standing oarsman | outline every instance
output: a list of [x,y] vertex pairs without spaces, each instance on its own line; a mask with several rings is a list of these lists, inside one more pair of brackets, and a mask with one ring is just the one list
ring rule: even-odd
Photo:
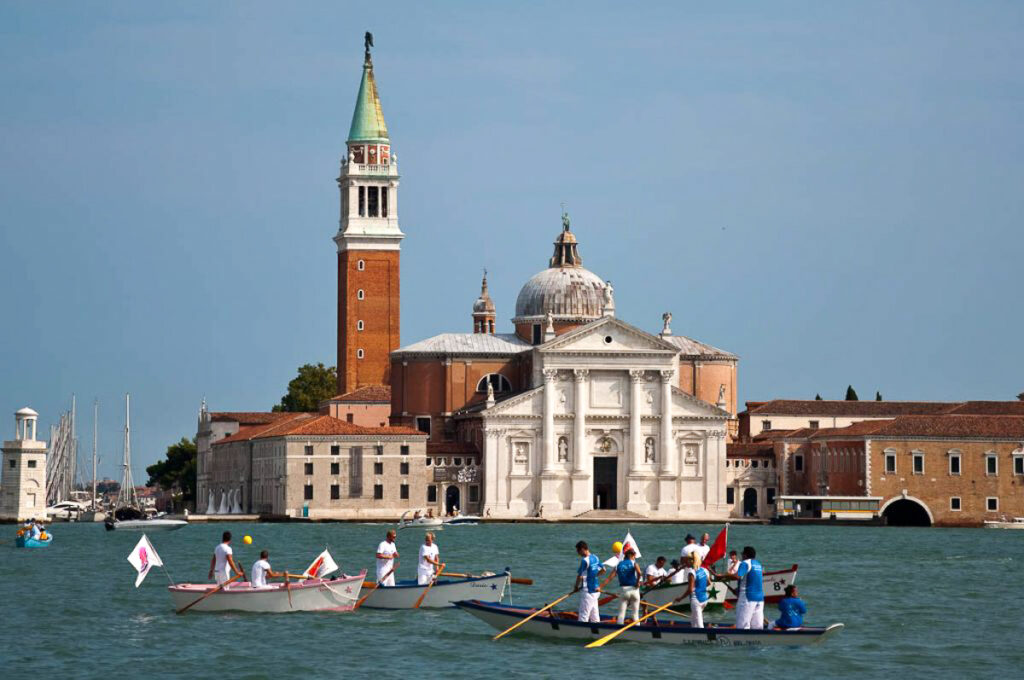
[[722,580],[738,580],[738,598],[736,608],[736,621],[735,628],[740,629],[762,629],[764,621],[763,616],[764,599],[763,586],[763,567],[755,558],[757,553],[752,546],[744,546],[741,554],[743,559],[740,563],[736,574],[715,574]]
[[215,549],[210,563],[209,578],[215,578],[216,584],[223,584],[231,578],[232,569],[238,577],[244,580],[244,573],[233,558],[233,551],[230,545],[233,536],[229,530],[222,533],[222,541]]
[[698,549],[700,553],[701,562],[703,563],[711,549],[711,546],[709,545],[710,535],[707,533],[703,533],[701,537],[700,541],[698,545]]
[[425,535],[424,544],[420,547],[417,571],[417,581],[419,585],[426,585],[430,583],[440,565],[439,558],[439,548],[434,541],[434,534],[428,531]]
[[700,554],[694,553],[692,557],[692,566],[686,569],[686,576],[688,583],[687,590],[674,602],[680,602],[689,596],[690,600],[691,623],[693,627],[703,628],[703,611],[709,599],[707,588],[710,581],[710,575],[707,569],[701,566]]
[[580,540],[576,545],[577,554],[581,557],[573,592],[582,591],[578,611],[578,620],[582,622],[600,622],[599,605],[600,588],[597,577],[606,571],[597,557],[591,553],[586,542]]
[[262,550],[259,559],[251,566],[251,586],[255,588],[268,587],[267,578],[280,578],[286,575],[284,572],[277,572],[273,571],[268,560],[269,554],[267,550]]
[[639,619],[640,595],[638,585],[641,572],[635,561],[635,550],[631,547],[625,550],[623,559],[615,567],[621,589],[620,600],[620,609],[617,621],[620,625],[624,624],[626,611],[629,605],[632,605],[633,615],[633,620]]
[[387,530],[386,537],[378,546],[376,554],[376,574],[378,583],[382,586],[395,586],[394,569],[394,560],[399,556],[395,542],[397,533],[393,530]]
[[691,534],[687,534],[685,538],[685,544],[681,551],[681,559],[680,561],[684,568],[693,563],[690,555],[694,552],[699,552],[699,547],[696,542],[696,538]]

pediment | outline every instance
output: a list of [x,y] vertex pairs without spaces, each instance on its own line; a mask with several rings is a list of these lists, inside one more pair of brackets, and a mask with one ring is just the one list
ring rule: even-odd
[[543,414],[543,387],[538,387],[508,398],[480,412],[484,417],[497,416],[530,416]]
[[633,352],[649,354],[653,353],[672,356],[678,353],[678,348],[658,337],[613,317],[606,317],[570,331],[538,347],[540,353],[554,353],[577,352],[596,353],[607,352],[626,353]]
[[703,417],[730,418],[729,412],[710,403],[699,399],[673,386],[672,391],[673,417]]

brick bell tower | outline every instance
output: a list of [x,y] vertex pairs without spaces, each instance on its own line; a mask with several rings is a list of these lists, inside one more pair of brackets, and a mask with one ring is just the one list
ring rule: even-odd
[[347,142],[347,150],[338,179],[341,203],[339,231],[334,238],[338,254],[338,392],[343,394],[364,386],[389,384],[390,352],[399,346],[400,299],[399,280],[400,243],[404,236],[398,225],[397,196],[399,181],[396,156],[392,152],[375,81],[370,49],[373,45],[373,35],[366,32],[363,71]]

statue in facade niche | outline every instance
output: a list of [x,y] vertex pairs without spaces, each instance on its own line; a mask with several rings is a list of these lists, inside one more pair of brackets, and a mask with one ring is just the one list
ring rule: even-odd
[[655,444],[653,438],[647,438],[645,445],[645,463],[650,463],[654,462],[655,458]]
[[514,461],[519,464],[524,464],[528,462],[528,449],[525,443],[520,442],[515,445],[515,454]]
[[568,446],[567,441],[564,437],[559,439],[558,446],[558,461],[563,462],[568,461]]

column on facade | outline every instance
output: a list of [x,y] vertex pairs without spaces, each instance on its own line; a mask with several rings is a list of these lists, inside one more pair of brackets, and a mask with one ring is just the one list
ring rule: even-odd
[[642,385],[644,377],[644,370],[630,370],[631,385],[630,402],[630,454],[629,471],[631,475],[637,472],[643,459],[642,418],[641,410],[642,396]]
[[674,371],[670,369],[660,371],[661,385],[661,420],[659,470],[662,474],[667,475],[673,471],[673,461],[675,457],[675,448],[672,436],[672,402],[671,383]]
[[484,493],[483,500],[485,509],[498,510],[499,463],[498,440],[497,433],[491,430],[485,430],[483,434],[484,446],[483,458],[484,476]]
[[574,427],[574,438],[572,454],[572,469],[574,473],[584,473],[584,453],[586,449],[586,409],[589,397],[588,369],[574,369],[575,386],[574,399],[575,414]]
[[557,370],[545,369],[543,373],[544,383],[543,444],[543,460],[542,473],[553,472],[555,464],[555,442],[554,421],[555,399],[555,381],[557,377]]

